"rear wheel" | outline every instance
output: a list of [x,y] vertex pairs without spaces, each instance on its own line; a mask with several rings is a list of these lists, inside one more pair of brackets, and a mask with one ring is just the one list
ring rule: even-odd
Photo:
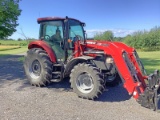
[[45,51],[41,49],[37,48],[33,48],[33,49],[28,50],[26,57],[25,55],[24,65],[24,69],[27,77],[31,84],[31,85],[40,86],[44,86],[48,83],[49,83],[52,77],[52,61],[51,63],[50,59]]
[[81,63],[77,65],[72,69],[70,77],[71,87],[76,94],[80,97],[87,99],[91,99],[98,98],[99,95],[102,94],[102,93],[104,89],[104,80],[103,80],[101,75],[98,69],[89,64]]

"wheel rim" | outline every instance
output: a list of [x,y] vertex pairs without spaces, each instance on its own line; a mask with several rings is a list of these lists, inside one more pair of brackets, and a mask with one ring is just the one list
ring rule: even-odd
[[36,79],[37,78],[40,76],[41,72],[41,66],[39,61],[38,60],[34,60],[31,65],[29,71],[31,77]]
[[83,93],[89,93],[93,90],[94,86],[92,77],[87,73],[83,73],[79,75],[76,81],[76,85],[79,91]]
[[113,75],[108,75],[107,78],[106,82],[107,80],[107,82],[111,82],[115,80],[116,76],[116,74],[111,74]]

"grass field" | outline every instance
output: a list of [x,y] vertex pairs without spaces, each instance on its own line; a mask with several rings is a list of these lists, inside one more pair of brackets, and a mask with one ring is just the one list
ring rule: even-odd
[[139,55],[142,61],[147,72],[147,74],[153,73],[155,69],[159,69],[160,71],[160,51],[154,51],[152,52],[138,52]]
[[28,48],[26,47],[28,46],[23,46],[25,47],[21,47],[19,48],[10,50],[0,51],[0,56],[9,55],[17,54],[26,52]]
[[9,55],[22,53],[26,52],[28,48],[27,47],[27,46],[29,42],[30,41],[23,41],[9,40],[0,40],[0,56]]
[[19,46],[12,46],[0,45],[0,51],[4,51],[8,50],[17,49],[21,47]]
[[27,46],[30,41],[28,40],[29,41],[23,40],[23,41],[9,40],[0,40],[0,45],[4,45],[15,46]]

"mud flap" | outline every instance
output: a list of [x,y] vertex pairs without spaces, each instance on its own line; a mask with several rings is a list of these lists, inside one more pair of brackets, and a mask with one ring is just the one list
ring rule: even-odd
[[148,83],[146,88],[142,94],[141,93],[137,101],[144,107],[151,109],[153,109],[155,111],[160,110],[160,82],[159,71],[157,70],[155,70],[154,74],[150,74],[148,77]]

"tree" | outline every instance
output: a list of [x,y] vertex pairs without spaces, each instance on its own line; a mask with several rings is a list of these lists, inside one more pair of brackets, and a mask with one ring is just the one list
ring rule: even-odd
[[114,41],[121,41],[119,42],[123,41],[123,37],[114,37]]
[[102,33],[96,33],[96,35],[94,35],[94,40],[102,40],[101,36],[102,38]]
[[135,32],[131,35],[129,35],[125,37],[124,36],[123,42],[124,42],[130,46],[137,48],[135,49],[148,50],[160,50],[160,27],[157,26],[153,28],[149,31],[139,31]]
[[95,40],[113,40],[114,36],[112,32],[113,31],[106,31],[102,33],[97,33],[94,37]]
[[113,40],[114,36],[112,32],[113,31],[105,31],[102,36],[102,40]]
[[22,41],[22,39],[20,38],[17,39],[18,41]]
[[18,27],[17,19],[18,21],[18,16],[20,16],[21,12],[20,8],[19,7],[19,1],[21,0],[0,0],[0,38],[2,39],[7,38],[7,37],[12,35],[14,31],[15,32],[16,30],[17,25]]

